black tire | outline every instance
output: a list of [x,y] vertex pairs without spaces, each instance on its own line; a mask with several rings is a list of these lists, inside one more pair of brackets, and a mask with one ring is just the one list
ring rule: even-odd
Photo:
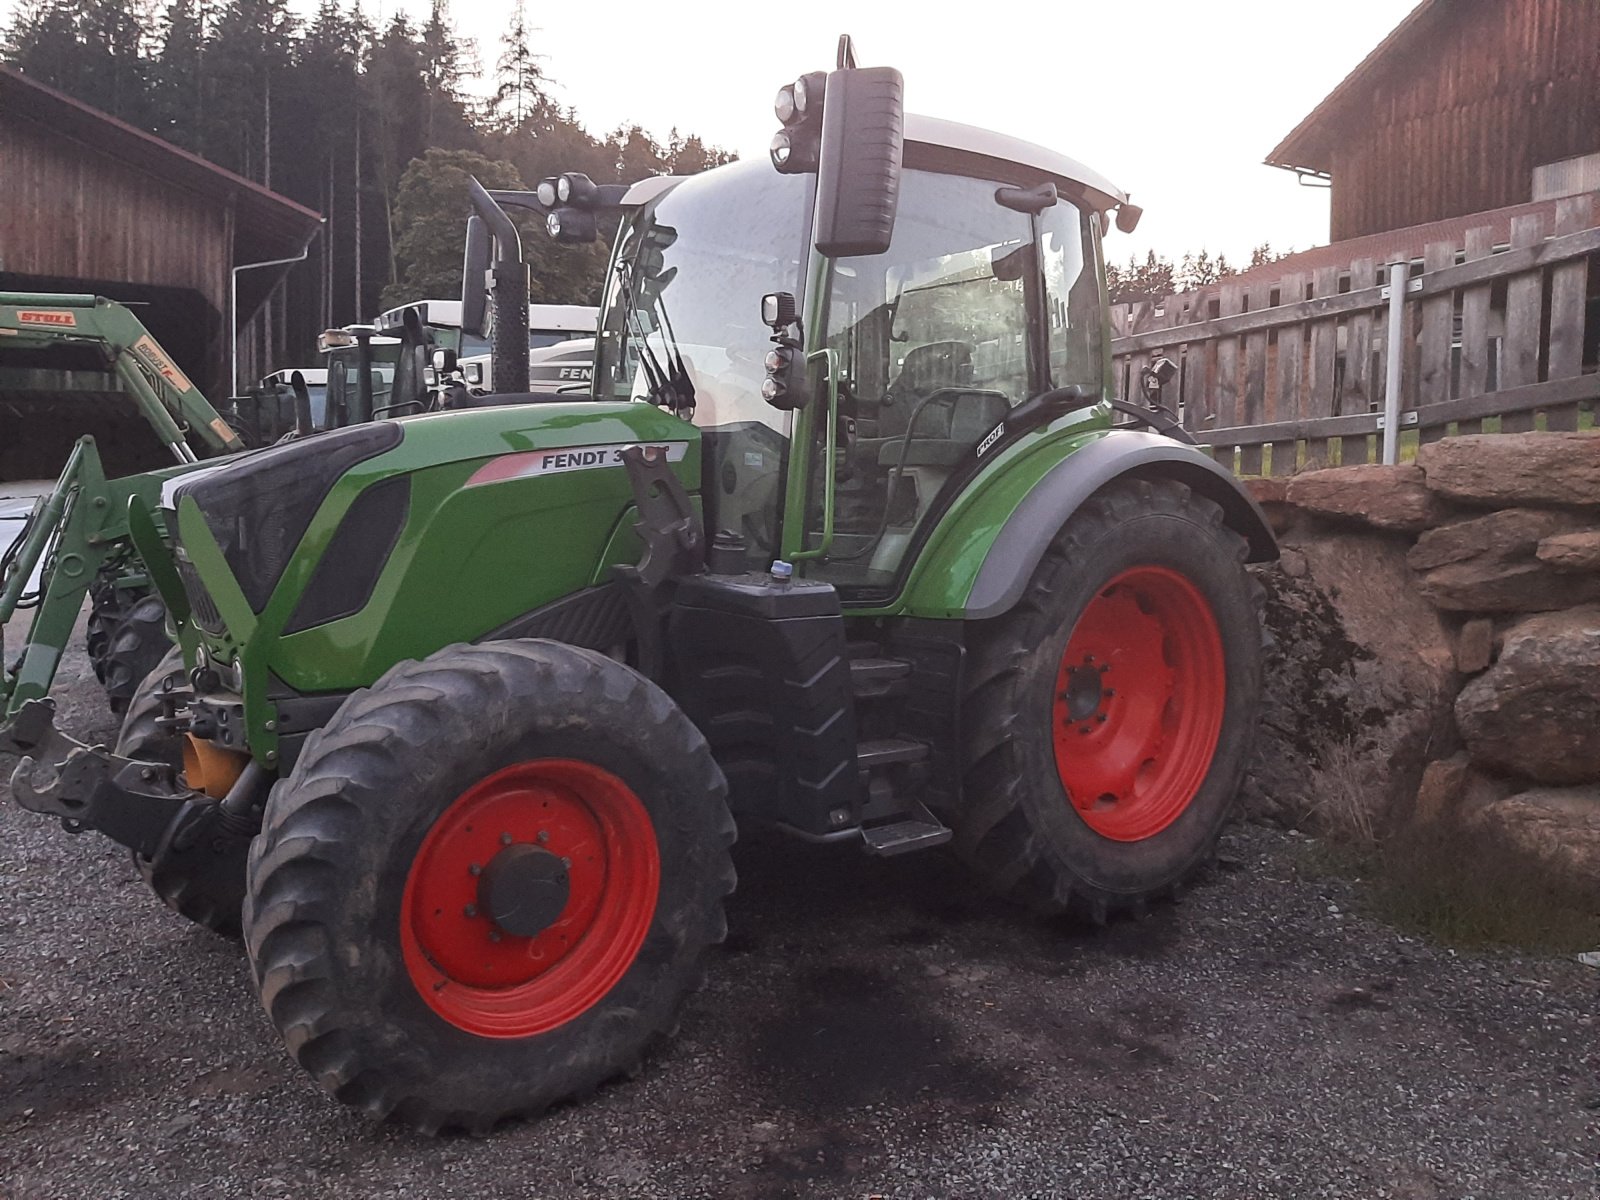
[[160,727],[157,722],[163,715],[162,694],[166,680],[174,677],[181,678],[184,668],[181,648],[168,643],[167,651],[153,669],[144,676],[132,694],[131,701],[123,718],[115,748],[117,754],[126,757],[163,762],[182,770],[182,742],[180,737]]
[[[1224,525],[1219,506],[1172,481],[1127,481],[1110,486],[1087,502],[1058,532],[1013,611],[973,627],[966,698],[965,805],[955,822],[957,852],[998,892],[1045,914],[1076,912],[1099,921],[1120,910],[1140,910],[1153,898],[1172,895],[1210,859],[1239,788],[1256,730],[1261,689],[1260,589],[1244,567],[1247,543]],[[1155,833],[1128,838],[1109,836],[1073,805],[1057,762],[1056,725],[1069,695],[1060,690],[1065,652],[1082,615],[1125,571],[1159,568],[1187,580],[1210,608],[1219,638],[1225,685],[1213,754],[1192,768],[1199,787],[1174,789],[1177,815]],[[1065,754],[1070,765],[1072,737],[1096,733],[1096,714],[1066,725]],[[1114,689],[1093,697],[1091,713],[1109,713]]]
[[115,579],[102,573],[92,590],[91,612],[87,624],[86,646],[93,669],[107,696],[108,704],[114,713],[126,712],[144,679],[159,666],[173,648],[166,626],[167,612],[161,598],[147,587],[116,587]]
[[[723,777],[700,733],[664,692],[629,668],[592,651],[546,641],[527,640],[445,648],[424,661],[402,663],[346,702],[327,726],[310,737],[290,776],[275,788],[250,856],[245,916],[246,941],[263,1005],[297,1061],[339,1100],[430,1133],[453,1127],[482,1132],[506,1117],[531,1115],[637,1068],[652,1045],[675,1029],[680,1004],[699,980],[701,954],[726,935],[722,901],[735,885],[729,850],[734,834]],[[447,826],[467,792],[507,771],[556,759],[575,761],[612,774],[645,806],[659,853],[659,885],[638,950],[621,975],[591,1005],[545,1031],[490,1038],[440,1014],[408,970],[401,922],[414,862],[428,863],[426,840]]]
[[[240,909],[244,883],[243,843],[228,846],[225,863],[219,864],[193,856],[158,856],[154,861],[133,851],[132,860],[142,879],[165,905],[188,920],[223,937],[238,939],[241,931]],[[166,681],[182,682],[184,665],[181,647],[170,646],[167,653],[136,689],[123,721],[114,752],[124,757],[165,763],[180,772],[183,768],[182,737],[158,726],[157,722],[164,712],[161,697]]]

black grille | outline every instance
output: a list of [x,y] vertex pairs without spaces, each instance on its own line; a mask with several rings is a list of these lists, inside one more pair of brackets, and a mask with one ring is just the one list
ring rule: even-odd
[[177,558],[178,572],[188,600],[192,614],[198,625],[206,632],[219,635],[226,631],[222,618],[192,563],[180,554]]

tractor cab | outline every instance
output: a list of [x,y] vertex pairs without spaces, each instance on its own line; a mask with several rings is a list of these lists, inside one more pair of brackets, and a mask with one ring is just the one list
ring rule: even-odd
[[[774,171],[768,163],[746,162],[678,182],[630,216],[620,235],[605,299],[596,369],[597,396],[674,404],[703,434],[703,495],[709,529],[737,538],[752,569],[784,557],[816,560],[806,571],[860,597],[892,595],[911,547],[988,459],[1059,411],[1023,409],[1032,397],[1078,388],[1077,418],[1087,428],[1103,426],[1110,365],[1098,261],[1107,214],[1127,198],[1096,174],[1053,152],[964,126],[909,117],[893,234],[880,251],[824,258],[811,238],[817,175]],[[787,459],[797,449],[807,464],[804,489],[786,498],[781,484]],[[763,322],[761,296],[792,306],[793,335]]]

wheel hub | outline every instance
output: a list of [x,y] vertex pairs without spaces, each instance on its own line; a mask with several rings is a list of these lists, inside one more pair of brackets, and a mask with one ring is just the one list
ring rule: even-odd
[[1060,697],[1065,706],[1068,720],[1072,722],[1086,721],[1100,713],[1102,704],[1107,697],[1107,693],[1103,686],[1103,674],[1108,668],[1104,665],[1096,665],[1093,656],[1087,656],[1081,665],[1066,668],[1066,686]]
[[478,1036],[521,1037],[551,1029],[589,1008],[622,977],[637,954],[652,921],[661,876],[653,823],[640,800],[620,778],[592,764],[576,760],[534,759],[502,769],[472,785],[439,814],[415,853],[402,901],[401,936],[405,965],[419,994],[442,1018]]
[[558,920],[568,904],[571,892],[570,875],[562,858],[536,845],[522,843],[508,846],[495,855],[479,878],[477,893],[479,910],[500,929],[515,936],[531,938],[541,934]]
[[1226,697],[1226,665],[1216,620],[1204,595],[1185,577],[1162,566],[1131,567],[1107,582],[1082,610],[1068,638],[1057,675],[1051,725],[1057,770],[1067,799],[1088,826],[1112,841],[1138,841],[1161,832],[1181,816],[1203,782],[1216,749]]

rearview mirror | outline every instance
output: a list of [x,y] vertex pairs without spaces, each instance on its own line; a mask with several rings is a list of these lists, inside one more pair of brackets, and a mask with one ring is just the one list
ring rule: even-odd
[[827,76],[818,171],[814,241],[818,253],[831,257],[881,254],[888,250],[894,229],[903,152],[903,82],[900,71],[887,67],[836,70]]
[[490,265],[491,245],[489,230],[483,219],[475,214],[469,217],[466,234],[462,275],[461,302],[461,322],[463,330],[483,337],[487,306],[486,281]]

